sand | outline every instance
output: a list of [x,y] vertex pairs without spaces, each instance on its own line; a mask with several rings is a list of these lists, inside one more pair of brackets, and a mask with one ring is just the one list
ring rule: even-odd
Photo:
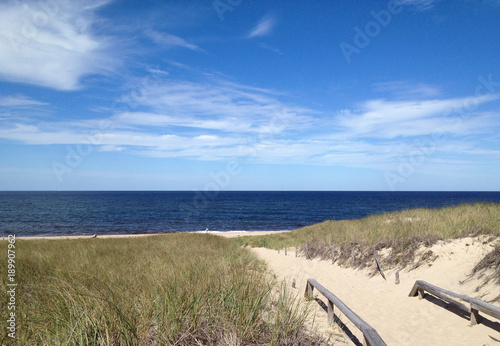
[[[461,317],[438,304],[441,304],[431,297],[422,300],[408,295],[416,280],[422,280],[457,293],[486,300],[494,298],[500,294],[500,286],[491,283],[476,292],[477,286],[482,282],[475,278],[467,281],[468,275],[477,262],[492,250],[492,242],[487,242],[487,237],[481,238],[468,238],[438,243],[430,249],[438,258],[413,270],[405,269],[400,271],[400,284],[395,284],[395,270],[384,271],[387,282],[377,273],[374,277],[375,266],[362,270],[356,270],[332,265],[331,261],[307,260],[303,257],[295,258],[295,251],[290,248],[286,257],[283,251],[279,251],[259,248],[253,250],[257,255],[265,260],[278,279],[286,280],[289,286],[294,278],[297,282],[297,293],[302,297],[307,278],[314,278],[344,302],[356,313],[376,330],[388,345],[500,345],[495,339],[500,340],[500,321],[492,317],[481,314],[488,321],[471,327],[468,318]],[[342,341],[346,344],[353,344],[337,326],[326,324],[327,315],[314,301],[314,323],[324,335],[335,334],[335,341]],[[358,339],[362,341],[362,335],[348,319],[336,310],[341,320]],[[323,296],[314,290],[316,296],[326,302]]]
[[[251,231],[253,232],[245,231],[197,231],[195,232],[181,232],[184,233],[188,233],[211,234],[221,236],[228,238],[238,237],[243,236],[253,236],[264,235],[283,232],[291,232],[289,231]],[[16,239],[80,239],[85,239],[94,238],[94,235],[68,235],[66,236],[38,236],[20,237],[16,237]],[[101,235],[97,234],[97,238],[101,239],[112,238],[128,238],[150,236],[162,234],[164,235],[171,234],[179,234],[174,232],[166,232],[162,233],[155,233],[133,234],[111,235]],[[3,237],[6,239],[8,237]]]

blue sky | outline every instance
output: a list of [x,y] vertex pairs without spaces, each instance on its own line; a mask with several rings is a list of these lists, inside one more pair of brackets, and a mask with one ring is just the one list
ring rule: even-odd
[[4,0],[0,6],[0,190],[196,190],[201,191],[246,190],[500,190],[500,24],[500,1],[490,0],[292,1],[281,2],[237,0],[196,1],[44,0],[40,1]]

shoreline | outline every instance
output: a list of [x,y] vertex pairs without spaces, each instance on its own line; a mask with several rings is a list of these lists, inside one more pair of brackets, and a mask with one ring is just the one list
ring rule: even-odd
[[[220,236],[227,238],[231,238],[243,236],[257,236],[287,232],[291,232],[291,230],[280,230],[276,231],[201,231],[179,232],[144,233],[136,234],[105,234],[101,235],[97,234],[93,235],[57,235],[51,236],[47,235],[37,236],[16,236],[16,239],[39,239],[49,240],[72,239],[92,239],[96,238],[103,239],[126,238],[130,238],[150,236],[174,234],[208,234]],[[7,239],[7,236],[3,236],[1,240]]]

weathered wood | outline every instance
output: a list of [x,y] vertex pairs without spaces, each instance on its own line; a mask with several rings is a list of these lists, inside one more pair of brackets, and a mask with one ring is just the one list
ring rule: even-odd
[[[478,299],[458,294],[441,288],[430,284],[424,281],[417,280],[414,285],[408,296],[416,296],[421,294],[420,292],[426,291],[454,306],[466,312],[470,313],[471,326],[480,323],[480,318],[479,311],[483,312],[500,320],[500,307],[491,304]],[[470,304],[469,308],[453,299],[451,298],[455,298],[466,302]]]
[[333,244],[331,248],[332,260],[332,265],[334,264],[335,254],[335,247]]
[[380,274],[383,278],[385,280],[387,280],[379,263],[378,258],[378,254],[376,250],[374,251],[374,255],[376,266]]
[[312,259],[309,253],[308,249],[308,245],[306,243],[305,245],[305,249],[307,256],[309,260],[313,260]]
[[295,257],[298,257],[298,246],[296,243],[295,248]]
[[328,321],[331,324],[335,323],[334,322],[334,304],[329,299],[328,301],[327,307]]
[[287,249],[286,245],[284,249],[285,253],[285,256],[287,256]]
[[471,326],[478,324],[480,319],[479,313],[477,309],[475,309],[471,308],[470,323]]
[[498,319],[500,319],[500,308],[496,306],[478,299],[472,298],[470,302],[471,309],[474,309],[485,313]]
[[400,283],[399,272],[398,270],[395,274],[395,284],[398,285]]
[[312,297],[313,293],[314,286],[309,282],[309,279],[306,284],[305,297]]
[[[382,345],[386,345],[385,343],[375,329],[369,325],[363,320],[346,305],[337,297],[320,284],[314,279],[307,279],[306,296],[309,285],[315,288],[322,294],[327,298],[329,307],[331,304],[332,317],[333,319],[333,305],[335,305],[357,328],[360,329],[363,334],[366,344],[375,346]],[[311,289],[311,295],[312,293],[312,287]]]

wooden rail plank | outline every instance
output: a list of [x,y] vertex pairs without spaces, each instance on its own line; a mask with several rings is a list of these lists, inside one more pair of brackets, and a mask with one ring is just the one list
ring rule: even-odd
[[333,306],[335,306],[363,333],[364,339],[364,344],[373,346],[386,345],[380,336],[373,327],[370,326],[337,297],[314,279],[308,279],[307,282],[305,296],[307,297],[311,297],[313,293],[313,289],[315,288],[328,299],[328,319],[333,321]]
[[[455,293],[441,288],[421,280],[417,280],[409,294],[409,296],[416,296],[418,295],[423,297],[425,291],[434,295],[452,305],[466,312],[470,313],[471,326],[479,323],[480,316],[479,315],[479,311],[494,317],[500,320],[500,308],[496,306],[478,299]],[[469,303],[470,307],[467,307],[451,298],[456,298]]]

